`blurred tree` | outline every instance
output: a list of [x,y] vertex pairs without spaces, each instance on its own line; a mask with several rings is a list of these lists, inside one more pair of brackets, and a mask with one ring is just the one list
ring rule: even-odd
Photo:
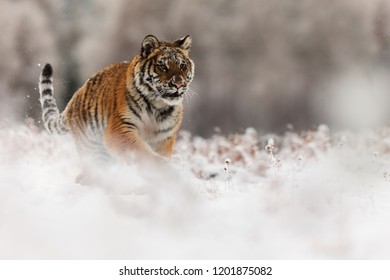
[[39,72],[38,63],[44,58],[51,57],[55,62],[57,55],[57,49],[53,40],[50,22],[48,15],[53,14],[52,11],[55,10],[55,5],[48,1],[8,1],[1,1],[1,7],[0,26],[2,26],[1,36],[0,53],[2,60],[0,67],[0,117],[2,121],[7,120],[22,119],[28,116],[37,116],[37,108],[39,108],[39,103],[37,97],[37,76]]

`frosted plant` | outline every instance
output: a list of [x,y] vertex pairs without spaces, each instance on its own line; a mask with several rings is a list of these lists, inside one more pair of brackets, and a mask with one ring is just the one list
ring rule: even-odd
[[281,165],[280,160],[276,154],[275,153],[275,142],[274,138],[270,138],[268,141],[266,146],[265,149],[267,151],[269,158],[269,163],[272,168],[276,171],[278,170]]
[[226,189],[228,190],[232,190],[233,188],[232,178],[231,174],[230,169],[231,158],[230,160],[229,158],[225,160],[225,166],[224,168],[226,176]]

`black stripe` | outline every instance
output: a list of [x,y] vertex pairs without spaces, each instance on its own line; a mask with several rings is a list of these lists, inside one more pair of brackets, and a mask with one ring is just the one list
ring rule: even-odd
[[117,102],[117,98],[114,96],[113,104],[113,108],[112,112],[116,112],[117,110],[117,104],[118,106]]
[[142,120],[141,116],[137,112],[133,107],[134,106],[129,105],[129,108],[134,115],[140,120]]
[[[140,78],[139,84],[143,86],[146,86],[148,90],[148,91],[153,92],[154,92],[154,90],[151,86],[150,84],[144,82],[143,76],[139,74]],[[142,94],[142,90],[137,87],[136,82],[134,83],[134,87],[138,93]]]
[[[85,104],[86,100],[88,102],[90,101],[85,99],[87,99],[87,96],[85,96],[84,100],[83,100],[81,108],[82,108],[81,114],[82,118],[82,119],[85,125],[88,126],[89,124],[88,119],[88,104],[89,103]],[[84,95],[86,95],[85,93]],[[87,106],[85,106],[86,104]]]
[[54,128],[54,129],[57,133],[59,130],[58,123],[58,119],[53,119],[53,123],[52,121]]
[[102,129],[105,127],[105,121],[104,106],[105,106],[103,100],[104,102],[104,94],[100,94],[99,97],[101,101],[100,103],[98,98],[98,100],[97,101],[97,103],[101,105],[97,108],[99,109],[98,115],[100,116],[99,120],[100,126]]
[[125,114],[123,113],[121,114],[120,114],[117,116],[121,122],[126,122],[133,123],[132,120],[132,118],[127,115],[129,114]]
[[172,126],[164,129],[157,130],[156,133],[166,133],[174,129],[175,127],[175,125]]
[[94,122],[94,117],[91,110],[91,106],[93,101],[93,98],[92,95],[88,101],[87,107],[87,111],[89,119],[89,123],[93,132],[96,133],[96,128]]
[[97,130],[100,131],[102,130],[102,126],[100,124],[99,119],[98,115],[99,117],[98,111],[99,107],[98,109],[99,104],[98,100],[96,97],[96,101],[94,105],[94,120],[97,127]]
[[48,130],[49,130],[50,133],[53,133],[54,132],[53,128],[53,124],[51,123],[53,123],[53,119],[52,119],[48,121],[46,125]]
[[94,85],[98,84],[100,82],[101,78],[101,74],[99,74],[101,73],[97,74],[90,79],[90,82]]
[[[152,77],[151,72],[151,70],[153,66],[153,63],[150,68],[149,66],[147,70],[148,72],[148,76],[151,77]],[[146,86],[147,86],[149,91],[154,92],[154,89],[147,83],[143,84]],[[152,80],[148,78],[150,82]]]
[[69,109],[67,113],[66,113],[69,117],[70,115],[71,120],[73,117],[73,113],[74,105],[72,105],[68,107]]
[[152,108],[153,106],[148,99],[144,94],[140,93],[140,97],[141,96],[143,100],[146,105],[147,112],[150,114],[152,114],[152,110],[153,112]]
[[121,119],[121,124],[120,124],[121,126],[124,125],[129,128],[134,129],[138,129],[136,125],[127,118],[125,119]]
[[64,115],[62,113],[60,116],[59,123],[60,127],[60,131],[63,135],[64,134],[68,131],[68,128],[64,119]]
[[93,80],[94,77],[90,77],[92,78],[89,78],[86,84],[85,89],[85,93],[88,93],[91,86],[92,86]]
[[48,117],[48,115],[56,114],[57,112],[57,110],[52,108],[48,109],[48,110],[44,112],[43,117],[43,119],[45,122]]
[[135,104],[139,112],[140,111],[141,113],[142,109],[142,108],[138,102],[139,100],[140,99],[136,100],[135,98],[129,91],[127,88],[126,93],[126,99],[128,104],[132,103],[131,102]]
[[81,120],[81,108],[80,104],[82,104],[82,99],[83,95],[84,94],[80,93],[76,96],[74,103],[73,101],[74,112],[73,113],[76,118],[75,118],[79,123]]
[[48,63],[47,63],[42,70],[42,76],[45,77],[51,77],[53,73],[53,71],[52,66]]
[[[153,64],[151,60],[148,60],[143,64],[139,73],[138,74],[140,78],[140,85],[146,86],[150,92],[153,92],[154,91],[152,87],[147,83],[145,83],[144,78],[146,71],[150,74],[150,70],[152,66],[153,68]],[[144,93],[134,84],[134,87],[139,94],[143,101],[146,105],[147,112],[152,115],[154,107]]]
[[47,125],[51,133],[52,131],[52,133],[55,132],[59,133],[59,129],[58,124],[59,126],[58,121],[58,119],[51,119],[48,121],[48,125]]
[[85,100],[87,97],[88,83],[86,89],[84,92],[80,93],[78,97],[79,97],[78,100],[77,104],[78,108],[78,112],[79,120],[83,122],[83,125],[86,125],[87,123],[87,119],[86,117],[84,105],[85,105]]
[[46,99],[42,105],[43,110],[44,109],[49,108],[53,108],[57,107],[55,102],[54,99]]
[[50,84],[53,82],[49,79],[46,78],[40,81],[42,82],[39,83],[44,84]]
[[48,95],[52,95],[52,89],[46,89],[42,91],[41,95],[44,96]]
[[[142,91],[137,87],[135,87],[136,90],[139,95],[142,99],[145,104],[146,104],[146,108],[148,113],[151,114],[155,108],[151,103],[150,101]],[[146,86],[148,86],[147,84]]]
[[[140,120],[141,120],[141,117],[139,113],[140,112],[142,111],[140,105],[136,102],[132,96],[129,91],[127,91],[126,96],[126,101],[129,108],[134,115]],[[135,107],[138,107],[136,108],[134,108],[133,104],[135,104]],[[138,108],[138,112],[137,111]]]
[[148,84],[143,84],[148,88],[149,92],[154,92],[154,89]]
[[159,110],[159,115],[157,117],[157,121],[163,122],[165,120],[172,115],[172,114],[174,110],[174,106],[170,106],[164,110],[160,111]]
[[152,62],[150,61],[146,61],[142,66],[140,72],[139,71],[140,79],[140,83],[143,84],[144,84],[144,81],[145,71],[147,67],[147,65],[148,65]]
[[152,78],[151,71],[154,66],[155,63],[156,65],[156,62],[152,63],[152,61],[147,69],[147,72],[148,76],[147,80],[151,82],[151,76]]
[[134,79],[133,84],[133,88],[138,94],[138,98],[137,100],[135,96],[131,96],[132,98],[135,102],[139,108],[141,112],[143,110],[142,105],[142,103],[140,106],[140,102],[142,98],[141,95],[141,90],[138,89],[136,85],[136,81]]

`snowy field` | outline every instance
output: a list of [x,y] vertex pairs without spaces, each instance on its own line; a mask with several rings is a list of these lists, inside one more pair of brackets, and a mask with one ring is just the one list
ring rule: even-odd
[[74,183],[80,169],[74,145],[70,137],[51,136],[34,128],[22,125],[18,127],[2,125],[0,129],[0,259],[7,259],[375,259],[390,258],[390,127],[368,131],[335,133],[323,125],[312,131],[298,133],[291,130],[280,136],[260,134],[253,129],[247,129],[244,133],[226,137],[219,135],[204,139],[182,132],[175,147],[175,155],[171,162],[172,170],[140,170],[136,167],[116,166],[107,169],[99,184],[87,187]]

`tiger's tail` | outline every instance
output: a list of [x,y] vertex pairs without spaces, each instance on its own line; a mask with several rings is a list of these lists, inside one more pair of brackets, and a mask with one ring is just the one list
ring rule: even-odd
[[66,134],[69,130],[65,120],[64,115],[60,113],[55,100],[53,96],[53,77],[52,79],[53,71],[51,64],[46,64],[43,68],[39,80],[39,84],[40,100],[42,108],[42,117],[44,125],[47,131],[54,134]]

